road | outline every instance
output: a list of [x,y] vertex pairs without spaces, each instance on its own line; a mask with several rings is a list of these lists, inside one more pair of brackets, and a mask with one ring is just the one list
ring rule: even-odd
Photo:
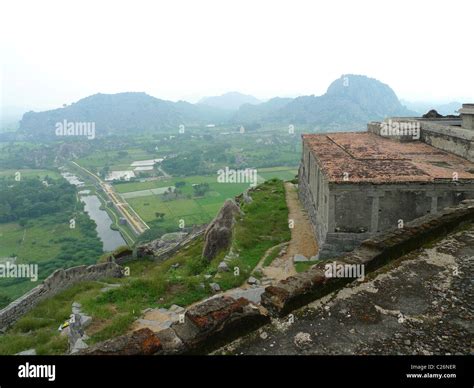
[[113,186],[101,180],[101,178],[85,168],[79,165],[75,162],[70,162],[77,167],[85,172],[94,178],[99,184],[106,196],[113,204],[122,217],[126,219],[128,224],[133,231],[137,236],[141,234],[150,228],[145,222],[131,207],[128,203],[124,201],[122,197],[113,189]]

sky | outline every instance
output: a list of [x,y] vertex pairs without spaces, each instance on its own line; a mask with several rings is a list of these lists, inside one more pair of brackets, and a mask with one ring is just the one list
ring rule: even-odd
[[59,107],[96,93],[115,93],[129,91],[142,91],[162,99],[196,102],[202,97],[237,91],[265,99],[277,96],[322,95],[331,82],[343,74],[363,74],[377,79],[391,86],[399,98],[414,101],[449,101],[474,102],[474,73],[472,44],[474,7],[473,0],[430,1],[400,0],[375,1],[237,0],[104,1],[9,0],[0,3],[1,110],[17,107],[24,109],[43,110]]

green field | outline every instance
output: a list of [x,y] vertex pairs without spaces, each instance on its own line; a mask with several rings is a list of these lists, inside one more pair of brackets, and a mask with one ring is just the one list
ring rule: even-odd
[[18,262],[33,263],[40,263],[48,260],[59,253],[60,249],[58,245],[52,243],[52,239],[64,237],[73,237],[80,238],[81,236],[79,229],[70,229],[68,222],[57,223],[56,217],[47,216],[31,220],[25,228],[16,223],[0,224],[0,257],[13,256],[18,256]]
[[[16,264],[37,264],[39,281],[47,277],[57,268],[66,268],[77,265],[95,263],[102,253],[102,242],[98,239],[95,229],[95,225],[83,212],[75,215],[76,227],[72,229],[69,226],[69,216],[58,214],[44,216],[31,220],[23,227],[16,223],[8,223],[0,224],[0,258],[16,257]],[[0,294],[15,299],[38,284],[25,279],[0,278]]]
[[[250,186],[246,184],[217,183],[214,177],[190,177],[182,180],[188,182],[182,189],[184,198],[180,198],[166,201],[159,195],[154,195],[132,198],[128,198],[127,201],[138,214],[143,218],[146,223],[157,219],[155,212],[166,213],[162,222],[163,226],[172,226],[177,227],[180,219],[184,220],[186,226],[197,224],[202,224],[210,221],[216,214],[226,199],[231,198],[241,193]],[[203,198],[186,198],[187,194],[192,196],[192,183],[209,183],[210,189]],[[169,186],[169,182],[165,185]]]
[[[155,213],[165,213],[164,219],[161,223],[164,227],[171,226],[177,227],[180,220],[184,220],[186,226],[205,223],[209,222],[217,213],[226,199],[235,197],[250,187],[247,183],[218,183],[216,176],[193,176],[181,178],[170,178],[172,179],[117,184],[114,186],[117,192],[125,194],[124,198],[141,217],[146,223],[157,219]],[[259,184],[266,180],[276,178],[284,180],[293,179],[298,170],[284,167],[258,169]],[[152,190],[160,188],[174,186],[179,181],[187,183],[181,189],[183,198],[164,201],[161,195],[155,194],[146,195],[146,190]],[[203,197],[194,199],[192,184],[209,183],[210,191]]]
[[119,151],[106,151],[96,152],[89,156],[76,160],[79,165],[87,169],[96,170],[108,165],[111,171],[129,170],[132,169],[130,166],[132,162],[140,160],[145,160],[158,158],[160,157],[158,153],[150,153],[145,150],[136,148],[129,148],[129,149],[122,150],[128,153],[125,155],[119,155]]

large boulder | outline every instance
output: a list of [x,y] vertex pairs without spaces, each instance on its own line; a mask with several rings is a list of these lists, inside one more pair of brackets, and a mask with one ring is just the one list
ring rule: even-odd
[[224,204],[217,215],[207,228],[205,232],[204,239],[205,241],[202,255],[206,260],[210,261],[215,258],[220,251],[228,249],[232,240],[232,231],[236,216],[241,213],[239,206],[232,200],[226,200]]

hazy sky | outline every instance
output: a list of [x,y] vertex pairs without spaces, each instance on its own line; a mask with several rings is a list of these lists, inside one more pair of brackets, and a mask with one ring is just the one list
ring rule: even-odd
[[474,5],[473,0],[459,1],[366,1],[237,0],[102,1],[4,0],[0,6],[0,42],[2,105],[44,109],[59,106],[99,92],[144,91],[156,97],[173,100],[183,99],[193,102],[206,95],[215,95],[234,90],[254,95],[263,99],[275,96],[292,96],[324,93],[331,81],[346,73],[364,74],[389,84],[400,98],[415,100],[457,100],[474,102],[474,69],[472,48]]

